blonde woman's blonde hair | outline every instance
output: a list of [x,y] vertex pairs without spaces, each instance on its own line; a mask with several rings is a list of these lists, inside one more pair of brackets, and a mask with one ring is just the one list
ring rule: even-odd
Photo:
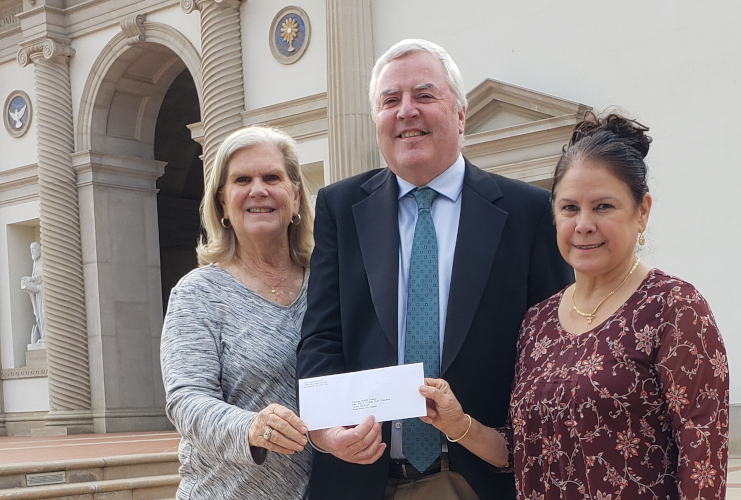
[[294,139],[281,130],[271,127],[255,125],[238,130],[226,138],[218,149],[213,167],[206,180],[205,190],[200,209],[202,225],[206,233],[200,240],[197,249],[198,261],[200,266],[231,260],[235,255],[237,241],[233,230],[222,227],[223,210],[219,201],[219,195],[226,181],[230,159],[239,150],[265,144],[272,144],[280,150],[284,159],[286,172],[295,189],[299,189],[300,197],[299,211],[300,219],[298,224],[290,223],[287,230],[290,255],[292,261],[304,267],[308,267],[311,253],[313,249],[313,213],[305,187],[305,183],[300,171],[297,152],[297,145]]

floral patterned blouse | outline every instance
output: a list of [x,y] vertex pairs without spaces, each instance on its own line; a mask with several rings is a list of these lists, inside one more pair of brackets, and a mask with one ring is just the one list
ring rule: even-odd
[[518,499],[538,500],[557,499],[623,500],[642,499],[725,499],[728,440],[729,396],[728,367],[724,345],[708,304],[692,285],[654,268],[624,305],[599,326],[577,336],[562,329],[558,319],[558,307],[564,291],[530,309],[521,328],[510,416],[513,435],[513,456]]

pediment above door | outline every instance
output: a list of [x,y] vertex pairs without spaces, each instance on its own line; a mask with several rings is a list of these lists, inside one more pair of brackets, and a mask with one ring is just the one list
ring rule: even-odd
[[592,108],[588,106],[488,78],[467,94],[468,104],[463,154],[476,165],[486,170],[546,187],[550,186],[554,167],[561,153],[563,145],[568,142],[575,124]]

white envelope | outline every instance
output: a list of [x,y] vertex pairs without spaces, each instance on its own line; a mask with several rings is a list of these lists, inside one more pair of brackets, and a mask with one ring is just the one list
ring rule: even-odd
[[299,380],[299,406],[300,416],[310,430],[315,430],[339,426],[357,425],[369,415],[373,415],[377,422],[425,416],[427,412],[425,399],[417,389],[424,384],[423,363],[415,363],[362,371]]

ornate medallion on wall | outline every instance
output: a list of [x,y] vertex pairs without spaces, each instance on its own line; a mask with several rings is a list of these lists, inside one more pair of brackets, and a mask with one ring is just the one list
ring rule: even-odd
[[6,129],[13,137],[20,137],[25,134],[31,121],[32,115],[32,109],[30,100],[27,94],[22,91],[14,91],[8,97],[3,108],[3,116]]
[[305,51],[309,43],[311,31],[309,19],[305,11],[299,7],[294,6],[290,6],[281,10],[273,19],[270,30],[270,47],[273,54],[276,59],[283,64],[292,64],[299,60]]

